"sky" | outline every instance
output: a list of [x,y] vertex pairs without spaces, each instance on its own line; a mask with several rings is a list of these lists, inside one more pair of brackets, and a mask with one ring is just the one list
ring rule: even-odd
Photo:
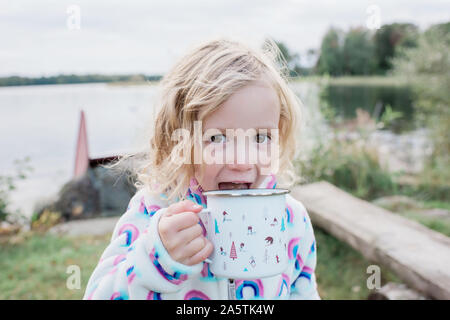
[[[312,0],[146,0],[109,1],[89,0],[0,0],[0,76],[18,75],[35,77],[74,73],[79,74],[99,73],[108,74],[127,74],[132,73],[163,74],[190,48],[203,41],[220,36],[237,37],[254,45],[261,44],[267,36],[285,43],[290,50],[305,57],[308,49],[318,49],[323,36],[331,26],[347,30],[352,27],[362,26],[375,31],[378,25],[396,22],[407,22],[416,24],[422,30],[433,24],[450,21],[450,0],[411,1],[397,0],[382,0],[374,1],[358,0],[346,1]],[[306,66],[310,61],[302,60]]]

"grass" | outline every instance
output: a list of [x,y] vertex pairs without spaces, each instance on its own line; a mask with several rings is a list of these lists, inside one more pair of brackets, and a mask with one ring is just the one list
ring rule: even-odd
[[[98,262],[101,254],[109,243],[110,235],[98,237],[88,236],[74,238],[60,237],[48,234],[28,234],[23,237],[21,242],[13,245],[0,244],[0,300],[9,299],[57,299],[82,299],[89,278]],[[350,247],[317,228],[315,228],[316,235],[318,258],[316,274],[319,290],[322,299],[366,299],[370,292],[366,285],[367,278],[371,275],[366,273],[367,267],[372,264]],[[81,272],[81,289],[69,290],[65,284],[70,276],[66,272],[69,265],[79,265]],[[396,281],[395,276],[383,269],[381,270],[382,283],[387,280]]]
[[428,228],[441,233],[450,238],[450,219],[446,218],[428,216],[424,216],[423,214],[412,211],[406,211],[399,214],[407,218],[413,220],[420,223]]
[[[317,245],[317,260],[316,275],[319,293],[322,299],[327,300],[331,299],[354,300],[367,299],[368,295],[370,294],[371,290],[367,288],[367,280],[373,273],[367,273],[367,268],[371,265],[377,265],[377,263],[371,262],[363,257],[360,253],[356,251],[348,245],[338,240],[321,229],[314,227]],[[401,282],[394,274],[379,264],[381,274],[381,286],[388,282]]]
[[443,209],[450,210],[450,202],[446,202],[442,201],[433,200],[431,201],[426,201],[422,204],[424,204],[424,207],[432,209]]
[[[20,243],[12,245],[0,244],[0,300],[7,299],[59,299],[82,299],[88,280],[111,236],[93,237],[68,238],[45,234],[26,234]],[[71,265],[79,265],[81,272],[81,289],[69,290],[65,284],[70,274],[66,273],[67,267]]]
[[[429,215],[425,214],[422,209],[412,208],[402,208],[401,206],[396,208],[386,207],[385,208],[395,213],[404,217],[415,221],[423,225],[428,228],[441,233],[450,238],[450,217],[445,217]],[[450,210],[450,203],[446,202],[438,201],[426,201],[421,203],[423,209],[441,209]]]
[[293,82],[316,82],[321,83],[326,82],[331,85],[350,86],[358,86],[362,85],[367,86],[403,86],[407,85],[407,79],[403,77],[387,76],[353,76],[331,77],[313,75],[311,76],[303,76],[290,79]]

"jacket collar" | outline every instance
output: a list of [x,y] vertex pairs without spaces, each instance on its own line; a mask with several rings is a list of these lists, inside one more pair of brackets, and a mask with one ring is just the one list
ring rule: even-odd
[[[186,199],[194,201],[197,204],[201,205],[206,208],[207,203],[206,196],[203,195],[204,190],[202,188],[195,177],[192,177],[190,181],[190,185],[186,193]],[[260,188],[275,189],[277,183],[275,174],[271,174],[263,180],[263,182],[257,187]]]

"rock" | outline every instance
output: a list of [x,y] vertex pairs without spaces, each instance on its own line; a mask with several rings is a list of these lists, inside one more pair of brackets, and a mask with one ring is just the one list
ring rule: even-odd
[[94,178],[92,171],[88,170],[87,174],[79,178],[71,180],[63,186],[59,193],[58,199],[54,205],[53,211],[60,212],[63,219],[66,220],[70,220],[82,218],[91,218],[99,215],[101,211],[99,193],[98,189],[95,184]]
[[56,199],[45,204],[41,204],[33,221],[39,220],[43,213],[47,211],[60,213],[61,218],[61,222],[79,219],[93,218],[105,216],[118,216],[125,212],[130,199],[136,191],[132,181],[129,180],[127,174],[113,171],[100,166],[93,168],[89,168],[86,174],[81,177],[72,180],[65,184],[60,190]]
[[94,178],[93,180],[97,191],[98,189],[101,212],[101,216],[114,216],[123,214],[126,211],[129,201],[136,191],[136,189],[126,173],[121,173],[101,167],[97,167],[92,171]]

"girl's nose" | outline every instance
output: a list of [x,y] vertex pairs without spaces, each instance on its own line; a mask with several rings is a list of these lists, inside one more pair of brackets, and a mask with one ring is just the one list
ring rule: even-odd
[[227,153],[232,150],[233,154],[231,155],[227,154],[226,159],[227,159],[226,164],[230,169],[240,171],[247,171],[253,168],[256,162],[256,150],[250,146],[246,143],[235,143],[233,148],[227,149]]

